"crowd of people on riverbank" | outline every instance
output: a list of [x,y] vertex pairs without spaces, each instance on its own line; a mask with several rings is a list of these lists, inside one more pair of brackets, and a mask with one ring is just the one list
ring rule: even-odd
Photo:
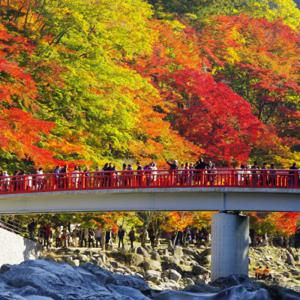
[[187,245],[192,243],[199,246],[202,245],[207,245],[210,241],[210,233],[204,226],[201,230],[187,227],[184,231],[174,232],[169,233],[165,232],[158,236],[150,226],[146,231],[145,231],[140,228],[135,228],[133,227],[127,230],[122,226],[116,226],[104,229],[102,226],[97,226],[93,228],[79,225],[81,224],[70,224],[67,226],[52,226],[48,223],[43,222],[38,225],[34,219],[28,225],[28,234],[31,239],[36,240],[45,247],[54,247],[58,248],[63,247],[111,248],[115,245],[118,245],[118,248],[124,248],[126,243],[128,243],[128,247],[134,248],[134,242],[145,243],[150,243],[153,248],[155,248],[160,238],[174,245]]
[[69,169],[67,165],[54,167],[51,173],[45,173],[43,168],[39,168],[35,174],[26,174],[23,170],[18,170],[11,176],[5,171],[0,170],[0,192],[19,191],[37,191],[45,189],[80,189],[113,187],[164,186],[184,185],[209,186],[220,185],[243,186],[298,186],[300,182],[299,177],[300,172],[295,162],[289,169],[284,171],[276,169],[274,164],[267,165],[265,162],[261,167],[255,162],[251,165],[246,165],[242,164],[239,168],[228,169],[222,168],[217,169],[215,164],[211,161],[205,162],[202,157],[195,163],[189,163],[179,164],[177,160],[165,162],[169,166],[169,170],[159,170],[155,162],[143,166],[139,161],[134,168],[132,164],[123,164],[121,170],[117,170],[115,164],[107,163],[102,168],[96,167],[93,172],[87,167],[75,166]]
[[[46,222],[38,223],[34,219],[27,225],[28,233],[30,238],[37,241],[46,247],[54,247],[58,248],[63,247],[110,248],[115,247],[124,248],[126,243],[128,247],[133,248],[135,243],[139,243],[143,244],[148,243],[154,248],[158,245],[159,241],[163,241],[174,246],[176,245],[185,246],[192,244],[196,246],[206,246],[210,244],[211,240],[211,235],[209,229],[204,226],[200,229],[192,227],[186,227],[184,231],[163,232],[165,231],[156,232],[151,225],[146,231],[139,227],[124,228],[123,226],[113,226],[109,228],[100,225],[93,227],[89,227],[78,224],[73,224],[53,226]],[[285,248],[292,247],[300,248],[300,228],[295,235],[288,237],[279,235],[270,237],[268,234],[258,234],[251,228],[249,238],[249,245],[253,247],[272,246]]]

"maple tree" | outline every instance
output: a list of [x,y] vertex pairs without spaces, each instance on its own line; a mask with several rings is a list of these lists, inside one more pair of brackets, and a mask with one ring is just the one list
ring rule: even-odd
[[256,233],[262,235],[266,233],[270,235],[276,235],[293,236],[296,232],[299,226],[300,214],[295,212],[285,212],[263,213],[253,213],[255,212],[249,214],[251,218],[251,227],[255,229]]
[[254,143],[262,137],[265,131],[264,125],[253,115],[249,103],[229,88],[225,83],[216,81],[203,67],[212,65],[207,58],[200,55],[199,40],[196,33],[192,28],[176,23],[173,27],[162,22],[157,22],[154,27],[159,33],[159,42],[155,45],[152,56],[139,61],[138,69],[143,75],[151,78],[154,86],[159,89],[166,101],[161,107],[165,112],[173,127],[183,136],[201,148],[207,156],[220,162],[229,163],[247,161]]
[[176,99],[181,105],[177,110],[177,116],[174,125],[185,137],[203,147],[208,157],[220,162],[243,162],[248,160],[252,146],[258,138],[263,135],[263,125],[252,113],[250,104],[241,97],[233,92],[227,85],[221,82],[216,82],[211,75],[197,72],[192,70],[181,70],[173,74],[171,85],[174,89],[169,99]]
[[[13,59],[25,52],[29,55],[33,48],[24,39],[10,35],[4,27],[0,25],[0,112],[1,110],[0,119],[1,134],[0,141],[0,147],[6,151],[14,153],[20,158],[24,158],[37,163],[47,165],[54,162],[53,153],[39,147],[38,144],[42,139],[42,135],[48,135],[55,124],[35,118],[29,111],[35,107],[34,101],[36,97],[36,86],[31,76],[15,61]],[[22,110],[23,107],[27,108],[27,112]]]
[[193,224],[193,213],[191,212],[184,212],[175,211],[171,212],[167,212],[166,219],[162,225],[162,229],[166,231],[167,232],[171,232],[175,231],[176,232],[180,231],[184,231],[187,227]]
[[298,223],[300,216],[300,214],[295,212],[287,212],[281,213],[277,212],[279,213],[272,213],[271,217],[277,230],[281,233],[287,236],[290,236],[295,234],[297,230]]
[[[250,104],[255,115],[267,126],[274,143],[268,139],[253,149],[253,156],[262,157],[272,149],[273,156],[295,158],[297,154],[293,152],[293,147],[299,143],[297,122],[299,121],[299,66],[298,62],[299,54],[299,33],[292,30],[280,21],[270,22],[263,19],[254,19],[244,15],[232,17],[218,17],[212,20],[201,32],[201,43],[211,61],[214,75],[218,80],[222,80],[228,83],[234,91],[246,99]],[[279,162],[284,160],[280,158]]]

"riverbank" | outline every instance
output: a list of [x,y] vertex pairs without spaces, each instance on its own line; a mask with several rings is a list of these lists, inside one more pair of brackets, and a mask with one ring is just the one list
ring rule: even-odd
[[138,276],[127,275],[123,275],[111,272],[94,264],[88,263],[83,264],[78,268],[66,263],[58,263],[51,260],[29,260],[17,265],[11,266],[5,265],[0,268],[0,299],[7,300],[109,300],[203,300],[234,300],[238,299],[249,300],[259,299],[260,300],[292,300],[299,299],[300,294],[294,291],[274,285],[267,285],[255,282],[245,277],[232,276],[218,280],[208,285],[203,284],[191,285],[180,291],[170,289],[162,291],[151,288],[144,279]]
[[[133,250],[111,249],[104,252],[98,248],[81,248],[53,249],[47,250],[42,253],[41,258],[51,259],[57,262],[65,262],[77,267],[87,263],[91,263],[114,273],[135,276],[145,279],[150,288],[157,290],[163,290],[167,289],[176,290],[180,290],[192,285],[207,284],[210,282],[210,248],[203,247],[199,248],[191,246],[187,248],[177,247],[173,250],[163,246],[155,250],[148,246],[144,248],[138,246]],[[258,266],[270,268],[273,280],[259,281],[268,284],[277,284],[281,286],[296,289],[300,286],[300,250],[293,248],[258,247],[256,248],[251,248],[249,254],[250,261],[249,272],[249,277],[254,278],[254,271]]]

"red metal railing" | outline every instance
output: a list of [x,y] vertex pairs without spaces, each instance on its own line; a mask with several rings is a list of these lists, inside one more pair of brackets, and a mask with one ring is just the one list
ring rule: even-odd
[[252,188],[300,188],[299,170],[282,170],[226,169],[196,170],[182,170],[153,170],[131,171],[109,171],[87,172],[77,172],[54,174],[39,174],[8,176],[0,176],[0,194],[62,191],[66,190],[119,189],[154,188],[165,188],[172,187],[176,188],[193,187],[229,187]]

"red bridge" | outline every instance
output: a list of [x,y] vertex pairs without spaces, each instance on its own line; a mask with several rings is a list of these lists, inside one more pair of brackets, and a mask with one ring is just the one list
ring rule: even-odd
[[87,172],[77,172],[54,174],[36,174],[12,176],[4,176],[0,177],[0,194],[7,194],[46,192],[78,190],[130,189],[153,188],[201,188],[232,187],[245,188],[284,189],[289,188],[296,189],[300,189],[300,182],[299,177],[300,171],[296,170],[270,169],[227,169],[221,169],[203,170],[153,170],[131,171],[109,171]]

